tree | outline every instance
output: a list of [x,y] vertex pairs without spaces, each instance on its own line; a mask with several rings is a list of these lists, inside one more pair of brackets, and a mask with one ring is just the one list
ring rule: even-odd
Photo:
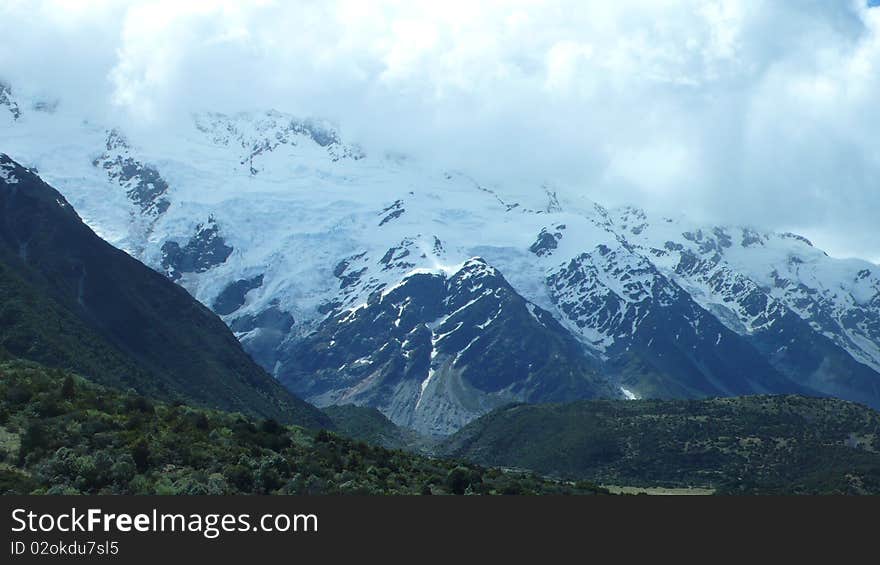
[[49,443],[49,437],[46,429],[44,425],[37,421],[28,422],[23,434],[21,436],[19,450],[19,464],[23,463],[27,455],[33,452],[47,447]]
[[149,466],[149,459],[150,453],[149,448],[145,440],[141,439],[131,450],[131,456],[139,472],[145,472]]
[[278,421],[272,418],[270,418],[263,421],[261,425],[261,429],[263,433],[270,434],[274,435],[282,433],[284,429]]
[[64,380],[61,389],[61,397],[67,400],[72,400],[75,396],[75,383],[71,375],[67,375]]
[[210,423],[207,417],[204,413],[199,413],[195,420],[194,424],[195,428],[204,431],[210,430]]
[[463,495],[470,484],[470,473],[468,469],[459,465],[448,472],[446,479],[446,487],[454,494],[459,495]]

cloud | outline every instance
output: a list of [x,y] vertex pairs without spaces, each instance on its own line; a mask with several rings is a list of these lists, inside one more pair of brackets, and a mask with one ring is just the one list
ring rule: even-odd
[[529,1],[261,1],[4,1],[0,1],[0,77],[55,92],[88,108],[154,126],[200,108],[227,111],[267,108],[333,119],[366,146],[416,154],[503,183],[535,184],[548,181],[608,204],[630,202],[663,212],[683,210],[696,218],[802,231],[836,254],[877,258],[880,238],[880,146],[875,139],[880,121],[880,11],[860,1],[786,0]]

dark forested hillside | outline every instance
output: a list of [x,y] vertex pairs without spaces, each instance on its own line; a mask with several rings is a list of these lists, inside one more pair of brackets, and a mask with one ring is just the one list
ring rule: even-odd
[[499,409],[471,423],[449,439],[442,448],[443,453],[485,464],[527,468],[560,477],[585,478],[606,484],[648,486],[690,486],[711,487],[722,493],[880,493],[880,413],[860,405],[839,400],[788,396],[755,396],[751,397],[680,401],[590,401],[550,405],[517,405]]
[[425,450],[434,443],[428,438],[412,430],[398,426],[391,421],[377,409],[369,407],[348,404],[327,406],[321,410],[332,420],[336,432],[342,435],[372,444],[395,449],[407,449],[415,451]]
[[560,483],[527,474],[507,472],[453,461],[432,459],[347,439],[330,432],[283,425],[272,419],[260,420],[241,415],[155,402],[137,394],[108,388],[56,369],[47,369],[29,362],[0,362],[0,493],[74,494],[79,493],[122,494],[492,494],[593,494],[605,492],[589,483]]
[[150,396],[276,418],[281,421],[319,427],[333,425],[321,412],[292,395],[252,361],[223,322],[182,288],[100,239],[79,217],[67,201],[32,172],[0,154],[5,173],[0,180],[0,345],[8,354],[56,367],[75,370],[105,384],[133,389]]

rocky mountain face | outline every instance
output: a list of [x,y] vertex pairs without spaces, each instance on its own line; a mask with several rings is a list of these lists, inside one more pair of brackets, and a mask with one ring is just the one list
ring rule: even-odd
[[678,284],[662,275],[652,264],[623,245],[614,250],[601,244],[593,253],[583,253],[551,272],[547,279],[552,299],[561,313],[577,327],[602,336],[606,354],[619,363],[628,364],[637,359],[640,370],[626,372],[625,386],[653,397],[729,396],[767,392],[793,392],[803,390],[779,373],[766,358],[745,339],[729,329],[698,304]]
[[21,115],[21,111],[12,93],[10,85],[4,82],[0,81],[0,106],[8,113],[11,120],[17,120]]
[[401,425],[437,435],[448,434],[490,409],[515,401],[560,401],[581,398],[622,396],[598,374],[597,367],[584,353],[582,345],[548,312],[520,297],[497,270],[476,257],[451,274],[414,273],[390,288],[374,292],[363,306],[330,316],[305,338],[291,343],[276,374],[283,384],[320,405],[355,404],[374,406]]
[[254,359],[292,390],[321,405],[353,403],[378,408],[394,422],[431,434],[447,434],[487,411],[509,401],[537,402],[603,396],[693,398],[761,393],[829,395],[880,407],[880,267],[865,261],[832,259],[801,236],[738,226],[701,226],[682,218],[656,217],[635,207],[608,209],[582,198],[575,190],[546,185],[484,184],[458,171],[439,170],[399,155],[373,155],[346,140],[333,126],[272,111],[237,115],[201,114],[169,131],[146,134],[140,129],[88,122],[60,102],[52,113],[35,110],[37,103],[6,86],[0,105],[0,147],[50,179],[102,237],[169,277],[222,317]]

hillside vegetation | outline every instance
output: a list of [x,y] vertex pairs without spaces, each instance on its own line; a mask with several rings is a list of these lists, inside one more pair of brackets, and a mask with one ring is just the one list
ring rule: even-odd
[[592,401],[544,405],[517,405],[499,409],[470,424],[445,442],[440,452],[484,464],[527,468],[549,475],[574,479],[588,479],[601,484],[648,486],[693,486],[714,488],[718,493],[869,493],[880,494],[880,413],[860,405],[839,400],[790,396],[754,396],[748,397],[685,401]]
[[327,432],[283,425],[272,419],[259,420],[244,415],[154,402],[132,391],[123,392],[97,385],[69,373],[21,361],[0,362],[0,493],[75,494],[435,494],[591,494],[607,492],[588,483],[559,483],[529,474],[508,472],[382,448]]
[[369,407],[349,404],[347,405],[331,405],[321,409],[332,421],[334,431],[347,437],[392,449],[405,449],[411,451],[429,451],[434,442],[429,438],[421,435],[414,431],[396,425],[377,409]]

